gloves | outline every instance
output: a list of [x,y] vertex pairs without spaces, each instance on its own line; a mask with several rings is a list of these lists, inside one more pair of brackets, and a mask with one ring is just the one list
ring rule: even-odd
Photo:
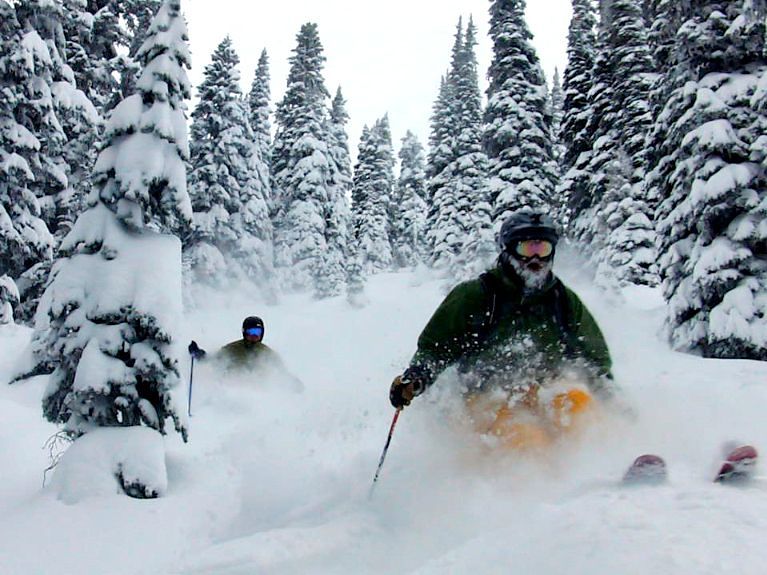
[[197,343],[193,339],[188,347],[188,352],[192,358],[197,359],[201,359],[206,355],[206,351],[200,348]]
[[393,381],[390,388],[389,398],[391,403],[395,408],[400,409],[409,405],[413,398],[421,394],[432,381],[431,374],[427,367],[420,366],[412,366],[406,370],[401,376],[397,376]]

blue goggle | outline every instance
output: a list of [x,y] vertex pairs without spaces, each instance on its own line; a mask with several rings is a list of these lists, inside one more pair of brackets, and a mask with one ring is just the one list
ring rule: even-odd
[[259,337],[263,336],[264,330],[262,327],[252,327],[254,328],[249,328],[245,330],[244,329],[244,334],[248,336]]

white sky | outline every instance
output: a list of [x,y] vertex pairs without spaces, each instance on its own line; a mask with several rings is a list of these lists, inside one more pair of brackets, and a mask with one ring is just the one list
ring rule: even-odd
[[[191,80],[196,87],[214,49],[228,33],[240,58],[243,91],[248,92],[262,47],[266,48],[270,59],[272,106],[282,98],[289,68],[288,60],[295,45],[295,37],[303,23],[316,22],[327,59],[324,74],[331,96],[341,84],[351,118],[348,127],[352,157],[356,157],[356,147],[363,125],[370,124],[388,112],[396,151],[407,129],[414,131],[426,148],[432,104],[437,96],[440,78],[448,67],[455,29],[459,16],[473,15],[480,43],[477,48],[482,90],[486,85],[484,77],[491,59],[491,45],[487,34],[489,0],[389,0],[383,2],[364,0],[188,0],[181,4],[188,21],[193,60]],[[551,79],[555,66],[562,72],[566,64],[566,39],[571,11],[571,0],[528,0],[528,24],[535,37],[534,43],[546,75]]]

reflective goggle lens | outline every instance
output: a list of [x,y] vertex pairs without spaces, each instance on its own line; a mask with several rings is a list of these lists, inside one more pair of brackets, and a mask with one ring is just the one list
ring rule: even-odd
[[550,241],[544,240],[525,240],[516,243],[515,250],[516,254],[524,258],[531,258],[535,256],[542,258],[549,258],[553,252],[553,245]]
[[244,331],[245,335],[249,336],[258,337],[262,336],[264,331],[262,327],[252,327],[254,328],[249,328]]

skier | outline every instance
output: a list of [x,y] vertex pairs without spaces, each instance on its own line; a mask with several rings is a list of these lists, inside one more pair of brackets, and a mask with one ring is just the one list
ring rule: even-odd
[[[580,299],[553,274],[552,265],[559,236],[552,222],[543,212],[522,210],[513,214],[503,223],[499,236],[500,253],[496,266],[476,279],[460,284],[452,290],[435,312],[418,339],[417,351],[403,374],[396,377],[390,388],[390,402],[400,410],[431,386],[447,367],[456,366],[470,419],[478,432],[497,436],[512,447],[536,447],[550,443],[555,428],[570,425],[574,415],[591,411],[594,397],[607,400],[613,393],[610,353],[599,327]],[[545,412],[549,420],[545,425],[539,422]],[[580,385],[564,386],[563,381],[579,382]]]
[[[216,352],[211,359],[224,367],[225,370],[232,372],[248,372],[258,369],[263,376],[275,376],[285,380],[289,386],[298,391],[303,389],[303,383],[288,371],[279,355],[263,342],[265,332],[263,320],[259,317],[251,316],[245,318],[242,324],[242,338],[229,343]],[[207,358],[207,353],[193,340],[188,347],[189,355],[198,360]]]

